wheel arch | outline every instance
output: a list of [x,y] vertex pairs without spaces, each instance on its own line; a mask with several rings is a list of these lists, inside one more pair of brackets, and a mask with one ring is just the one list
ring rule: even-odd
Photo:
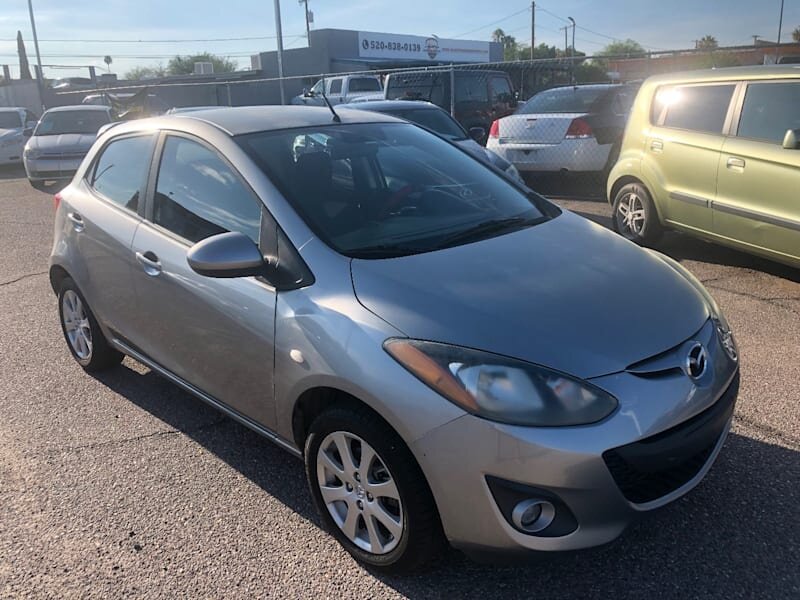
[[49,272],[49,280],[54,293],[58,294],[62,283],[65,278],[71,277],[67,270],[63,266],[55,264],[50,267]]

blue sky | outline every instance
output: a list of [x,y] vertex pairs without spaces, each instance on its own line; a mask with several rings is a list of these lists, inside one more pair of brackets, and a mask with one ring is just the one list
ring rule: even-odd
[[[101,59],[106,53],[114,58],[112,70],[121,74],[133,66],[166,63],[169,56],[207,50],[236,59],[241,67],[249,65],[248,54],[275,48],[274,39],[186,43],[93,43],[80,40],[143,40],[219,38],[275,36],[273,6],[270,0],[135,0],[33,0],[44,64],[105,66]],[[692,48],[695,39],[707,34],[714,35],[723,46],[751,43],[753,33],[774,41],[777,35],[780,0],[602,0],[537,0],[537,41],[563,46],[563,33],[558,31],[569,15],[578,21],[576,48],[591,54],[614,38],[632,38],[653,49]],[[527,44],[531,38],[529,0],[308,0],[315,17],[315,28],[338,28],[488,40],[492,31],[500,27]],[[26,40],[32,38],[26,0],[0,0],[0,40],[13,39],[20,28]],[[281,0],[285,47],[298,47],[305,44],[303,7],[295,0]],[[786,0],[782,39],[789,40],[792,30],[800,24],[800,0]],[[0,41],[0,63],[10,63],[15,77],[18,72],[14,41]],[[81,71],[45,69],[47,75],[52,77],[86,73]],[[26,44],[32,63],[34,51],[32,42]]]

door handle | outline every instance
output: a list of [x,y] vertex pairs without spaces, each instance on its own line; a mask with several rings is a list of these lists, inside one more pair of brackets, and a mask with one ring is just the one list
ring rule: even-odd
[[150,251],[144,252],[146,253],[136,252],[135,255],[136,259],[142,266],[145,273],[150,276],[156,276],[160,274],[162,270],[162,266],[155,254]]
[[727,168],[733,170],[743,170],[745,167],[745,160],[737,157],[729,157],[727,161]]
[[84,222],[80,214],[73,212],[68,212],[67,217],[72,223],[73,228],[77,232],[81,232],[84,230],[85,226]]
[[662,152],[663,150],[664,144],[663,146],[663,141],[656,139],[651,141],[650,146],[651,151],[656,152]]

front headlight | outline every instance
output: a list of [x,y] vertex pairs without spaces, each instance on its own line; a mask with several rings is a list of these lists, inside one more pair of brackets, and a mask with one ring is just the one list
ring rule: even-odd
[[24,150],[23,155],[25,158],[35,160],[41,155],[41,151],[37,149],[26,147]]
[[493,421],[517,425],[550,427],[584,425],[602,420],[616,409],[618,402],[613,396],[586,382],[540,366],[490,353],[440,343],[403,339],[389,339],[384,344],[385,351],[425,384],[466,411]]

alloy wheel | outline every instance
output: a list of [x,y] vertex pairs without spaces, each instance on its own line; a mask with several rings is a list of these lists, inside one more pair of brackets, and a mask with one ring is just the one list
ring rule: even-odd
[[618,207],[618,211],[620,218],[620,223],[626,232],[637,236],[641,236],[645,226],[646,218],[644,204],[641,198],[636,193],[632,192],[625,195],[620,201]]
[[75,354],[82,360],[87,360],[91,358],[93,348],[91,327],[85,306],[75,291],[69,289],[63,293],[62,302],[62,316],[65,330],[71,347]]
[[349,432],[337,431],[327,434],[318,450],[316,459],[318,484],[325,506],[336,524],[348,539],[362,550],[375,554],[385,554],[392,551],[402,539],[404,528],[403,506],[394,478],[377,452],[363,439]]

